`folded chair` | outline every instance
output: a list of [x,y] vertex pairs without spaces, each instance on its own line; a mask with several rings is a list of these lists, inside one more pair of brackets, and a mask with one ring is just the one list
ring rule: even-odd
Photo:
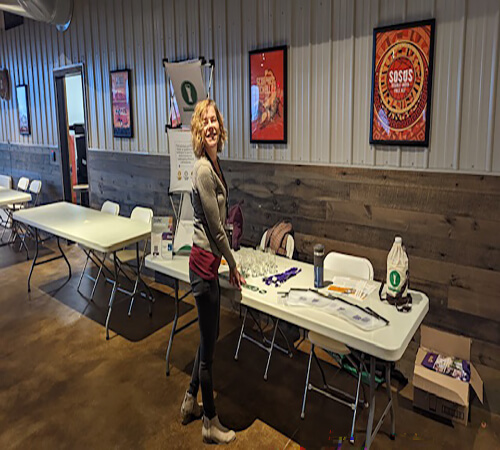
[[[353,412],[350,440],[354,444],[354,433],[357,409],[359,405],[367,407],[366,397],[363,384],[361,383],[363,368],[366,370],[363,354],[359,355],[352,352],[349,348],[339,341],[323,336],[309,330],[308,337],[311,344],[305,385],[302,405],[301,418],[304,420],[307,395],[308,390],[312,390],[340,403],[350,407]],[[327,383],[324,371],[318,358],[315,352],[316,347],[321,348],[331,354],[341,364],[342,358],[346,358],[352,366],[356,368],[357,378],[357,384],[356,391],[354,396],[334,387]],[[337,275],[352,277],[362,279],[373,280],[373,267],[369,259],[334,252],[330,252],[325,258],[324,263],[324,268],[333,272]],[[323,384],[322,388],[313,385],[310,379],[311,362],[313,358],[316,362],[321,373]],[[363,400],[360,402],[360,386],[363,391]]]
[[[18,210],[23,208],[24,205],[20,204],[10,204],[3,210],[7,212],[8,217],[6,223],[10,224],[11,230],[9,242],[13,244],[17,236],[17,226],[12,219],[13,213]],[[17,189],[19,191],[26,192],[28,191],[30,180],[26,177],[22,177],[18,180]],[[6,228],[5,227],[2,233],[2,239],[5,232]],[[29,255],[26,246],[27,257],[29,260]],[[21,241],[21,248],[23,244]]]
[[[129,307],[128,316],[131,316],[132,309],[137,291],[139,280],[137,276],[135,282],[130,278],[124,270],[126,266],[131,267],[130,263],[136,261],[138,274],[142,269],[146,253],[147,246],[149,239],[145,239],[143,248],[139,252],[139,259],[137,262],[137,252],[133,249],[124,249],[116,252],[116,257],[119,271],[123,273],[128,280],[134,284],[134,287],[132,291],[126,293],[131,295],[131,301]],[[148,224],[152,224],[153,214],[153,209],[136,206],[131,213],[130,219],[144,222]],[[147,290],[148,290],[150,303],[150,309],[149,314],[151,315],[152,311],[151,308],[151,304],[154,303],[154,298],[147,284],[143,283]],[[114,255],[110,255],[110,259],[114,259]]]
[[[18,205],[21,207],[19,209],[29,208],[38,206],[40,194],[42,186],[42,180],[34,180],[29,184],[29,188],[28,190],[32,197],[30,202],[25,205]],[[35,233],[31,230],[29,226],[19,223],[15,226],[17,227],[17,231],[16,235],[20,238],[21,244],[20,242],[19,252],[24,245],[27,254],[28,252],[27,246],[25,240],[29,237],[35,239]]]

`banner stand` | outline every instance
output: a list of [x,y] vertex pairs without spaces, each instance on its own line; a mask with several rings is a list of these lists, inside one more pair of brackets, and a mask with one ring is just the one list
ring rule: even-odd
[[[190,80],[187,76],[179,86],[179,80],[173,83],[168,69],[172,67],[173,63],[169,63],[168,59],[162,59],[165,70],[170,109],[169,122],[165,127],[165,131],[169,136],[168,141],[171,165],[170,172],[169,198],[173,209],[176,221],[173,248],[174,254],[185,253],[191,250],[192,242],[194,213],[191,201],[191,185],[188,186],[185,171],[190,169],[186,165],[172,163],[172,152],[177,152],[183,144],[184,158],[186,161],[186,138],[179,134],[174,136],[173,133],[184,133],[179,129],[183,126],[179,119],[189,117],[189,123],[185,124],[190,127],[189,109],[185,108],[186,104],[194,109],[194,105],[186,100],[193,100],[191,96],[193,91],[197,94],[200,90],[199,99],[208,98],[212,88],[213,72],[216,61],[212,60],[208,62],[201,56],[198,60],[184,61],[179,62],[177,68],[182,72],[187,72],[188,63],[195,64],[201,69],[209,70],[209,78],[208,89],[206,88],[203,73],[196,74],[196,70],[191,73],[195,76]],[[180,95],[183,103],[179,105],[174,90]],[[183,90],[186,83],[188,87],[188,97]],[[176,126],[172,126],[174,113],[177,116],[175,120]],[[175,161],[179,161],[179,156],[182,152],[175,156]],[[181,107],[183,114],[179,114],[179,109],[174,109]],[[175,197],[179,198],[177,207]]]

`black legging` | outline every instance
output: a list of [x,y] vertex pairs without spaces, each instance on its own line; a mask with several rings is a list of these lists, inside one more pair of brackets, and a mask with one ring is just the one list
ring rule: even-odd
[[201,385],[204,414],[208,419],[212,419],[216,415],[213,392],[212,369],[215,347],[219,332],[220,308],[220,291],[218,279],[210,280],[205,280],[191,270],[189,272],[192,290],[196,303],[198,311],[198,320],[200,332],[200,344],[195,359],[190,386],[188,392],[196,398],[200,384]]

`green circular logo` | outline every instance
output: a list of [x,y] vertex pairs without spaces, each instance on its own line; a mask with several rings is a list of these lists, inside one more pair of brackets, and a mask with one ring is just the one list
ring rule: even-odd
[[398,273],[399,272],[395,270],[391,272],[389,276],[390,282],[393,287],[395,287],[399,286],[401,279],[400,274]]
[[181,86],[181,93],[185,103],[191,106],[195,104],[197,101],[197,92],[195,86],[189,81],[184,81]]

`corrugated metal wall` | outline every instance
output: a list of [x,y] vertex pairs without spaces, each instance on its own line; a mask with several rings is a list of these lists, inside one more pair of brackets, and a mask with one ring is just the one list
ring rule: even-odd
[[[0,65],[10,69],[12,85],[28,83],[33,129],[30,137],[19,136],[15,100],[0,102],[0,142],[57,146],[54,93],[52,68],[83,61],[86,69],[89,120],[89,143],[91,148],[130,152],[167,153],[165,126],[167,115],[166,92],[162,58],[173,60],[202,55],[216,60],[214,95],[229,125],[230,136],[225,157],[244,160],[426,169],[500,173],[500,123],[499,62],[500,2],[496,0],[255,0],[89,0],[75,0],[74,22],[63,35],[51,27],[27,20],[23,26],[0,34]],[[372,32],[373,27],[432,17],[437,20],[432,110],[431,145],[429,149],[372,147],[368,144],[371,78]],[[280,44],[289,44],[289,143],[285,145],[249,145],[248,50]],[[126,67],[132,70],[133,90],[134,138],[130,140],[112,138],[109,86],[109,70]]]

